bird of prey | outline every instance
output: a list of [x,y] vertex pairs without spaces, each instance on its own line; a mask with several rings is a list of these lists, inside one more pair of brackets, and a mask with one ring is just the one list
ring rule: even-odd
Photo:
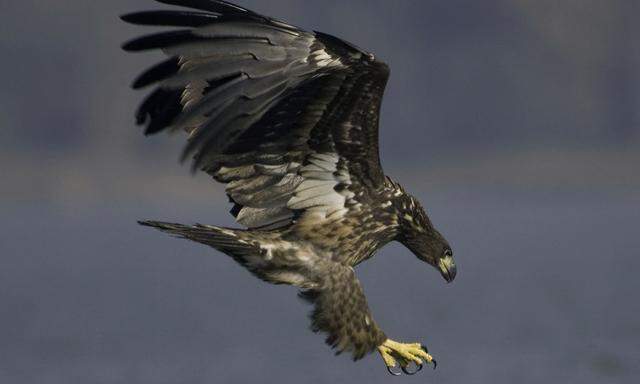
[[140,25],[169,26],[178,28],[137,38],[123,45],[126,51],[162,50],[170,58],[141,74],[133,84],[134,89],[157,86],[138,108],[137,124],[146,124],[146,134],[184,129],[189,137],[182,158],[193,157],[193,170],[202,170],[226,186],[226,192],[233,206],[231,213],[244,229],[145,221],[140,224],[213,247],[234,259],[257,277],[271,283],[299,287],[301,296],[315,306],[310,316],[313,331],[327,333],[326,342],[338,352],[350,352],[355,361],[376,350],[392,374],[413,373],[435,360],[420,343],[403,343],[389,339],[374,320],[353,267],[370,258],[385,244],[397,240],[410,249],[420,260],[434,266],[449,283],[457,274],[449,243],[434,226],[419,202],[382,171],[378,151],[378,128],[381,103],[390,71],[386,64],[351,43],[325,33],[308,31],[221,0],[156,0],[161,3],[192,9],[143,11],[121,16],[124,21]]

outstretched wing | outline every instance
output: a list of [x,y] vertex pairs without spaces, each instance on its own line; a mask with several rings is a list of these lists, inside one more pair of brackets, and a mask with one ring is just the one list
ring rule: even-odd
[[194,156],[193,167],[208,172],[217,180],[226,184],[226,190],[234,205],[232,211],[238,222],[250,228],[270,229],[309,219],[315,223],[338,220],[367,203],[384,185],[384,176],[378,157],[378,120],[381,100],[389,73],[388,67],[369,54],[342,40],[319,32],[308,32],[223,1],[211,0],[157,0],[163,3],[186,6],[200,11],[147,11],[122,16],[124,20],[135,24],[180,26],[187,28],[145,36],[125,44],[124,49],[130,51],[161,49],[172,58],[143,73],[134,83],[134,89],[156,84],[156,88],[140,107],[137,116],[139,124],[147,124],[146,133],[150,134],[169,129],[184,129],[190,134],[184,157]]

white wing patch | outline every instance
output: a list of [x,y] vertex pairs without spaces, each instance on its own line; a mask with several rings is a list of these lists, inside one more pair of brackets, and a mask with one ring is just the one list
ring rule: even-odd
[[272,229],[288,225],[294,218],[294,211],[305,211],[304,216],[314,222],[321,221],[340,221],[350,210],[362,208],[350,188],[351,178],[346,167],[341,165],[340,158],[336,153],[313,153],[307,156],[305,166],[295,162],[274,165],[256,164],[233,167],[221,167],[217,172],[218,179],[228,183],[226,190],[235,202],[243,206],[236,215],[236,220],[249,228]]
[[346,188],[341,188],[341,192],[335,191],[338,185],[347,186],[351,184],[350,176],[344,169],[338,169],[339,157],[334,153],[313,153],[307,157],[308,164],[300,168],[300,174],[304,179],[296,188],[291,199],[287,202],[287,207],[294,210],[306,210],[317,215],[319,219],[339,220],[347,213],[346,202],[355,195]]
[[319,49],[310,53],[310,58],[313,63],[319,67],[332,67],[339,66],[343,65],[339,58],[335,58],[331,56],[323,49]]

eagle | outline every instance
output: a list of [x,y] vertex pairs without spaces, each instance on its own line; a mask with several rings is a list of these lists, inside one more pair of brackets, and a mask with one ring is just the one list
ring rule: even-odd
[[379,158],[378,131],[381,103],[390,72],[389,67],[370,53],[342,39],[318,31],[311,32],[222,0],[155,0],[160,3],[187,8],[136,12],[120,16],[125,22],[148,26],[168,26],[177,28],[140,37],[123,44],[123,50],[133,52],[161,49],[169,58],[147,70],[133,82],[133,89],[156,87],[137,109],[137,124],[146,126],[145,134],[183,130],[189,135],[181,159],[192,158],[192,170],[202,170],[224,185],[232,207],[230,212],[244,229],[197,224],[192,225],[140,220],[140,224],[206,245],[230,256],[254,275],[268,283],[292,285],[300,289],[300,296],[315,306],[310,315],[313,331],[326,333],[326,341],[337,353],[350,352],[355,361],[376,350],[391,374],[413,374],[429,363],[435,367],[435,360],[421,343],[403,343],[389,338],[375,321],[353,267],[372,257],[383,245],[396,240],[411,250],[418,259],[436,268],[448,283],[457,276],[451,246],[432,223],[419,201],[383,172]]

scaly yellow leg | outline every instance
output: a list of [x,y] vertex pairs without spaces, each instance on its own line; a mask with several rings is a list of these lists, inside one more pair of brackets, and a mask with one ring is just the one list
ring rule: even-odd
[[[377,348],[389,372],[394,375],[399,375],[401,372],[395,372],[391,369],[398,366],[407,374],[413,374],[422,369],[423,361],[427,364],[433,363],[435,368],[436,363],[433,358],[420,343],[401,343],[388,339]],[[412,372],[408,371],[407,368],[410,362],[414,362],[418,368],[416,371]]]

